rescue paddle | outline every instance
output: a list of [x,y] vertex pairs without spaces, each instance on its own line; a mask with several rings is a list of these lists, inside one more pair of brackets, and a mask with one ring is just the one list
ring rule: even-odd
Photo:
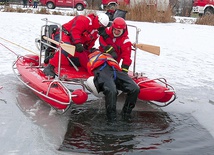
[[139,43],[141,44],[133,44],[133,46],[140,49],[141,50],[154,54],[159,56],[160,54],[160,47],[158,46],[150,45],[146,44],[143,44]]
[[75,52],[75,46],[69,44],[63,43],[58,42],[52,39],[45,36],[43,36],[44,39],[55,44],[59,46],[68,53],[73,56],[74,56]]

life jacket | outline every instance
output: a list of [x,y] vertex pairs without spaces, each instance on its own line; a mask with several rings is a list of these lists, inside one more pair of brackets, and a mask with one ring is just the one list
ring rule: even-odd
[[118,63],[111,55],[107,53],[103,53],[97,50],[97,51],[94,52],[89,55],[89,62],[87,64],[87,68],[89,73],[93,75],[93,73],[92,73],[94,69],[98,68],[96,67],[101,67],[102,65],[105,66],[107,64],[113,68],[113,69],[121,71],[121,69]]

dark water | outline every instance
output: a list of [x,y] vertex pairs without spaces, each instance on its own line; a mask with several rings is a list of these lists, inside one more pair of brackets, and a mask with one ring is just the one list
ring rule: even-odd
[[210,134],[189,114],[173,114],[155,110],[147,111],[134,111],[132,114],[132,119],[129,121],[124,121],[119,117],[115,123],[108,123],[106,120],[104,111],[94,108],[75,108],[72,112],[63,144],[59,148],[60,151],[66,151],[90,154],[133,154],[164,155],[168,154],[179,155],[206,155],[213,154],[214,148],[214,140]]

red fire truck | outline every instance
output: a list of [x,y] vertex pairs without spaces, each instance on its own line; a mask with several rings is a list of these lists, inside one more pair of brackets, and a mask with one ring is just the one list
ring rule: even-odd
[[99,8],[103,9],[107,7],[108,6],[117,6],[119,4],[123,4],[133,6],[138,4],[145,3],[149,6],[150,5],[152,5],[158,8],[156,9],[160,11],[164,11],[168,8],[169,4],[169,0],[102,0],[101,7]]
[[46,6],[48,7],[46,8],[53,9],[56,7],[68,7],[73,8],[73,7],[77,9],[79,11],[81,11],[86,8],[88,4],[87,3],[85,0],[40,0],[41,5]]
[[195,0],[193,1],[193,5],[192,12],[194,13],[198,13],[200,17],[202,15],[214,14],[214,0]]
[[125,4],[129,5],[130,4],[130,0],[102,0],[101,6],[100,7],[101,9],[105,9],[108,5],[110,7],[113,6],[117,6],[117,5],[122,3]]

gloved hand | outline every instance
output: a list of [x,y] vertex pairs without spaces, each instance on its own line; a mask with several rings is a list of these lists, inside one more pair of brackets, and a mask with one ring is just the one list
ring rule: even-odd
[[100,27],[98,30],[99,35],[103,37],[105,41],[108,37],[109,37],[105,30],[105,27]]
[[82,53],[84,49],[83,45],[79,43],[75,45],[76,49],[77,52]]
[[88,51],[91,53],[94,53],[92,52],[99,50],[96,48],[92,48]]
[[104,50],[105,53],[109,53],[114,59],[117,59],[117,53],[116,53],[114,48],[110,45],[109,45],[105,47]]
[[128,73],[129,66],[127,65],[122,64],[121,66],[122,70],[122,72],[126,73],[127,75]]

